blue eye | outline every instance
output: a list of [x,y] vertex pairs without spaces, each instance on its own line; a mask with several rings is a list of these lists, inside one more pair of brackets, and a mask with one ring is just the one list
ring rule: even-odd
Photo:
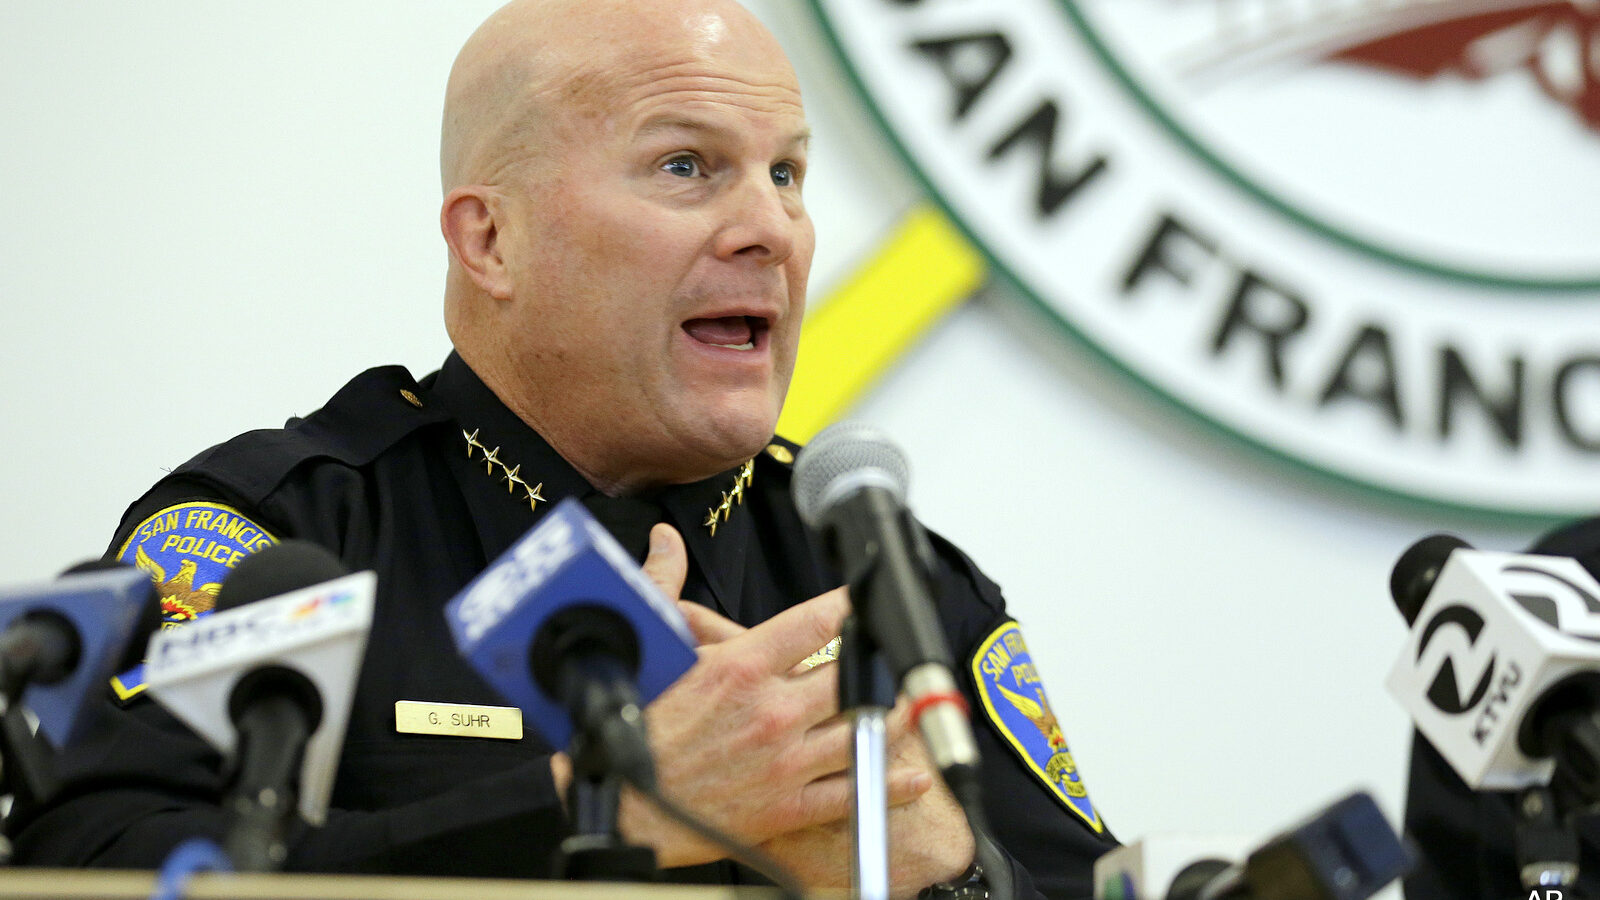
[[774,183],[781,187],[793,186],[798,180],[796,166],[790,163],[781,163],[771,168],[771,176]]
[[693,157],[685,155],[673,158],[663,163],[662,169],[670,174],[681,177],[690,178],[695,177],[701,174],[699,162]]

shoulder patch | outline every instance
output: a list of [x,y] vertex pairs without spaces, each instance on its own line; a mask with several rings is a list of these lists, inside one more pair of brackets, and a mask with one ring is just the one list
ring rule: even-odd
[[[115,554],[118,561],[145,570],[155,585],[161,607],[162,628],[176,627],[212,611],[218,591],[229,572],[245,557],[278,541],[273,535],[235,509],[217,502],[193,501],[167,507],[142,520]],[[126,700],[143,690],[143,665],[112,678],[112,686],[119,699]]]
[[987,719],[1024,763],[1066,808],[1081,818],[1098,834],[1105,830],[1071,754],[1063,732],[1045,694],[1043,685],[1016,621],[1006,621],[979,644],[969,663]]

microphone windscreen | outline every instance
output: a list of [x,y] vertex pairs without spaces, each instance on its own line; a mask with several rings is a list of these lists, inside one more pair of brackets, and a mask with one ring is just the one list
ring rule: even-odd
[[890,491],[898,502],[904,504],[909,483],[909,465],[905,454],[885,433],[873,426],[858,422],[842,422],[825,429],[802,450],[794,467],[793,496],[801,518],[812,527],[819,527],[834,504],[864,487],[878,487]]
[[332,552],[319,545],[304,540],[285,540],[261,550],[241,560],[223,583],[217,594],[215,610],[232,609],[254,601],[277,596],[344,576],[350,571]]
[[[147,580],[148,588],[145,598],[139,605],[138,615],[116,667],[116,672],[123,672],[143,661],[148,639],[162,625],[163,615],[154,583]],[[65,578],[69,576],[97,572],[123,570],[133,571],[133,567],[114,559],[104,558],[85,559],[64,569],[58,577]]]
[[1400,556],[1391,572],[1390,589],[1391,596],[1409,625],[1414,623],[1451,553],[1458,549],[1470,549],[1470,545],[1459,537],[1447,534],[1434,534],[1417,541]]

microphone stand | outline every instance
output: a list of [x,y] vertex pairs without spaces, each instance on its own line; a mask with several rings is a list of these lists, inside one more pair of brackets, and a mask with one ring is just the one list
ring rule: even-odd
[[888,678],[877,648],[856,613],[846,619],[841,632],[839,683],[840,710],[849,712],[853,723],[853,746],[850,774],[856,791],[851,821],[854,838],[852,869],[852,895],[860,900],[887,900],[890,894],[887,795],[887,742],[886,719],[894,694],[892,679]]
[[1514,844],[1520,881],[1525,889],[1568,886],[1577,883],[1579,847],[1577,837],[1549,787],[1535,786],[1523,790],[1514,797],[1515,821]]
[[[654,790],[655,773],[637,695],[631,683],[631,666],[618,657],[591,651],[602,642],[593,637],[609,626],[606,620],[580,616],[563,632],[550,656],[561,660],[548,676],[571,714],[575,728],[568,750],[574,770],[566,801],[575,832],[560,843],[556,860],[557,876],[566,880],[644,882],[658,880],[654,848],[628,844],[621,834],[619,809],[623,784],[631,780],[643,790]],[[539,658],[543,631],[530,654]],[[636,667],[637,647],[630,654]]]
[[1553,690],[1544,702],[1559,707],[1547,718],[1536,736],[1537,746],[1555,761],[1552,782],[1547,786],[1534,786],[1518,792],[1514,799],[1516,861],[1524,888],[1532,889],[1576,885],[1579,872],[1579,840],[1573,820],[1576,815],[1593,812],[1600,803],[1600,714],[1593,705],[1595,682],[1591,679]]
[[[0,764],[0,796],[11,797],[11,805],[3,819],[10,820],[22,811],[36,807],[53,794],[57,787],[51,767],[51,750],[44,736],[33,731],[20,704],[7,705],[4,698],[0,698]],[[12,854],[11,844],[4,836],[0,836],[0,866],[9,864]]]
[[657,880],[656,858],[652,848],[627,844],[620,832],[619,809],[623,782],[602,738],[583,732],[575,734],[569,750],[574,772],[566,798],[575,833],[561,841],[557,854],[557,876],[564,880],[646,882]]
[[230,820],[224,849],[236,869],[245,872],[275,872],[281,868],[287,856],[286,834],[297,813],[297,783],[306,743],[315,727],[297,701],[287,696],[271,696],[257,700],[238,720],[238,770],[224,802]]

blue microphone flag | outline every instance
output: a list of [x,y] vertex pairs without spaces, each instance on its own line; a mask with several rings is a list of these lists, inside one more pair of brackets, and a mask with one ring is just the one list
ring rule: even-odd
[[65,678],[52,685],[32,684],[24,691],[20,701],[38,717],[40,729],[58,749],[69,743],[75,736],[85,704],[91,697],[98,699],[122,655],[144,604],[151,601],[150,577],[145,572],[129,567],[62,576],[55,581],[0,589],[0,631],[10,627],[28,612],[48,610],[67,619],[80,636],[81,653],[77,667]]
[[693,637],[681,614],[626,552],[575,498],[561,502],[447,604],[446,617],[459,653],[507,700],[520,708],[553,748],[566,749],[573,730],[566,709],[537,686],[530,667],[529,650],[541,627],[556,613],[577,606],[599,606],[621,615],[634,628],[640,651],[640,665],[635,681],[642,703],[652,701],[696,662]]

